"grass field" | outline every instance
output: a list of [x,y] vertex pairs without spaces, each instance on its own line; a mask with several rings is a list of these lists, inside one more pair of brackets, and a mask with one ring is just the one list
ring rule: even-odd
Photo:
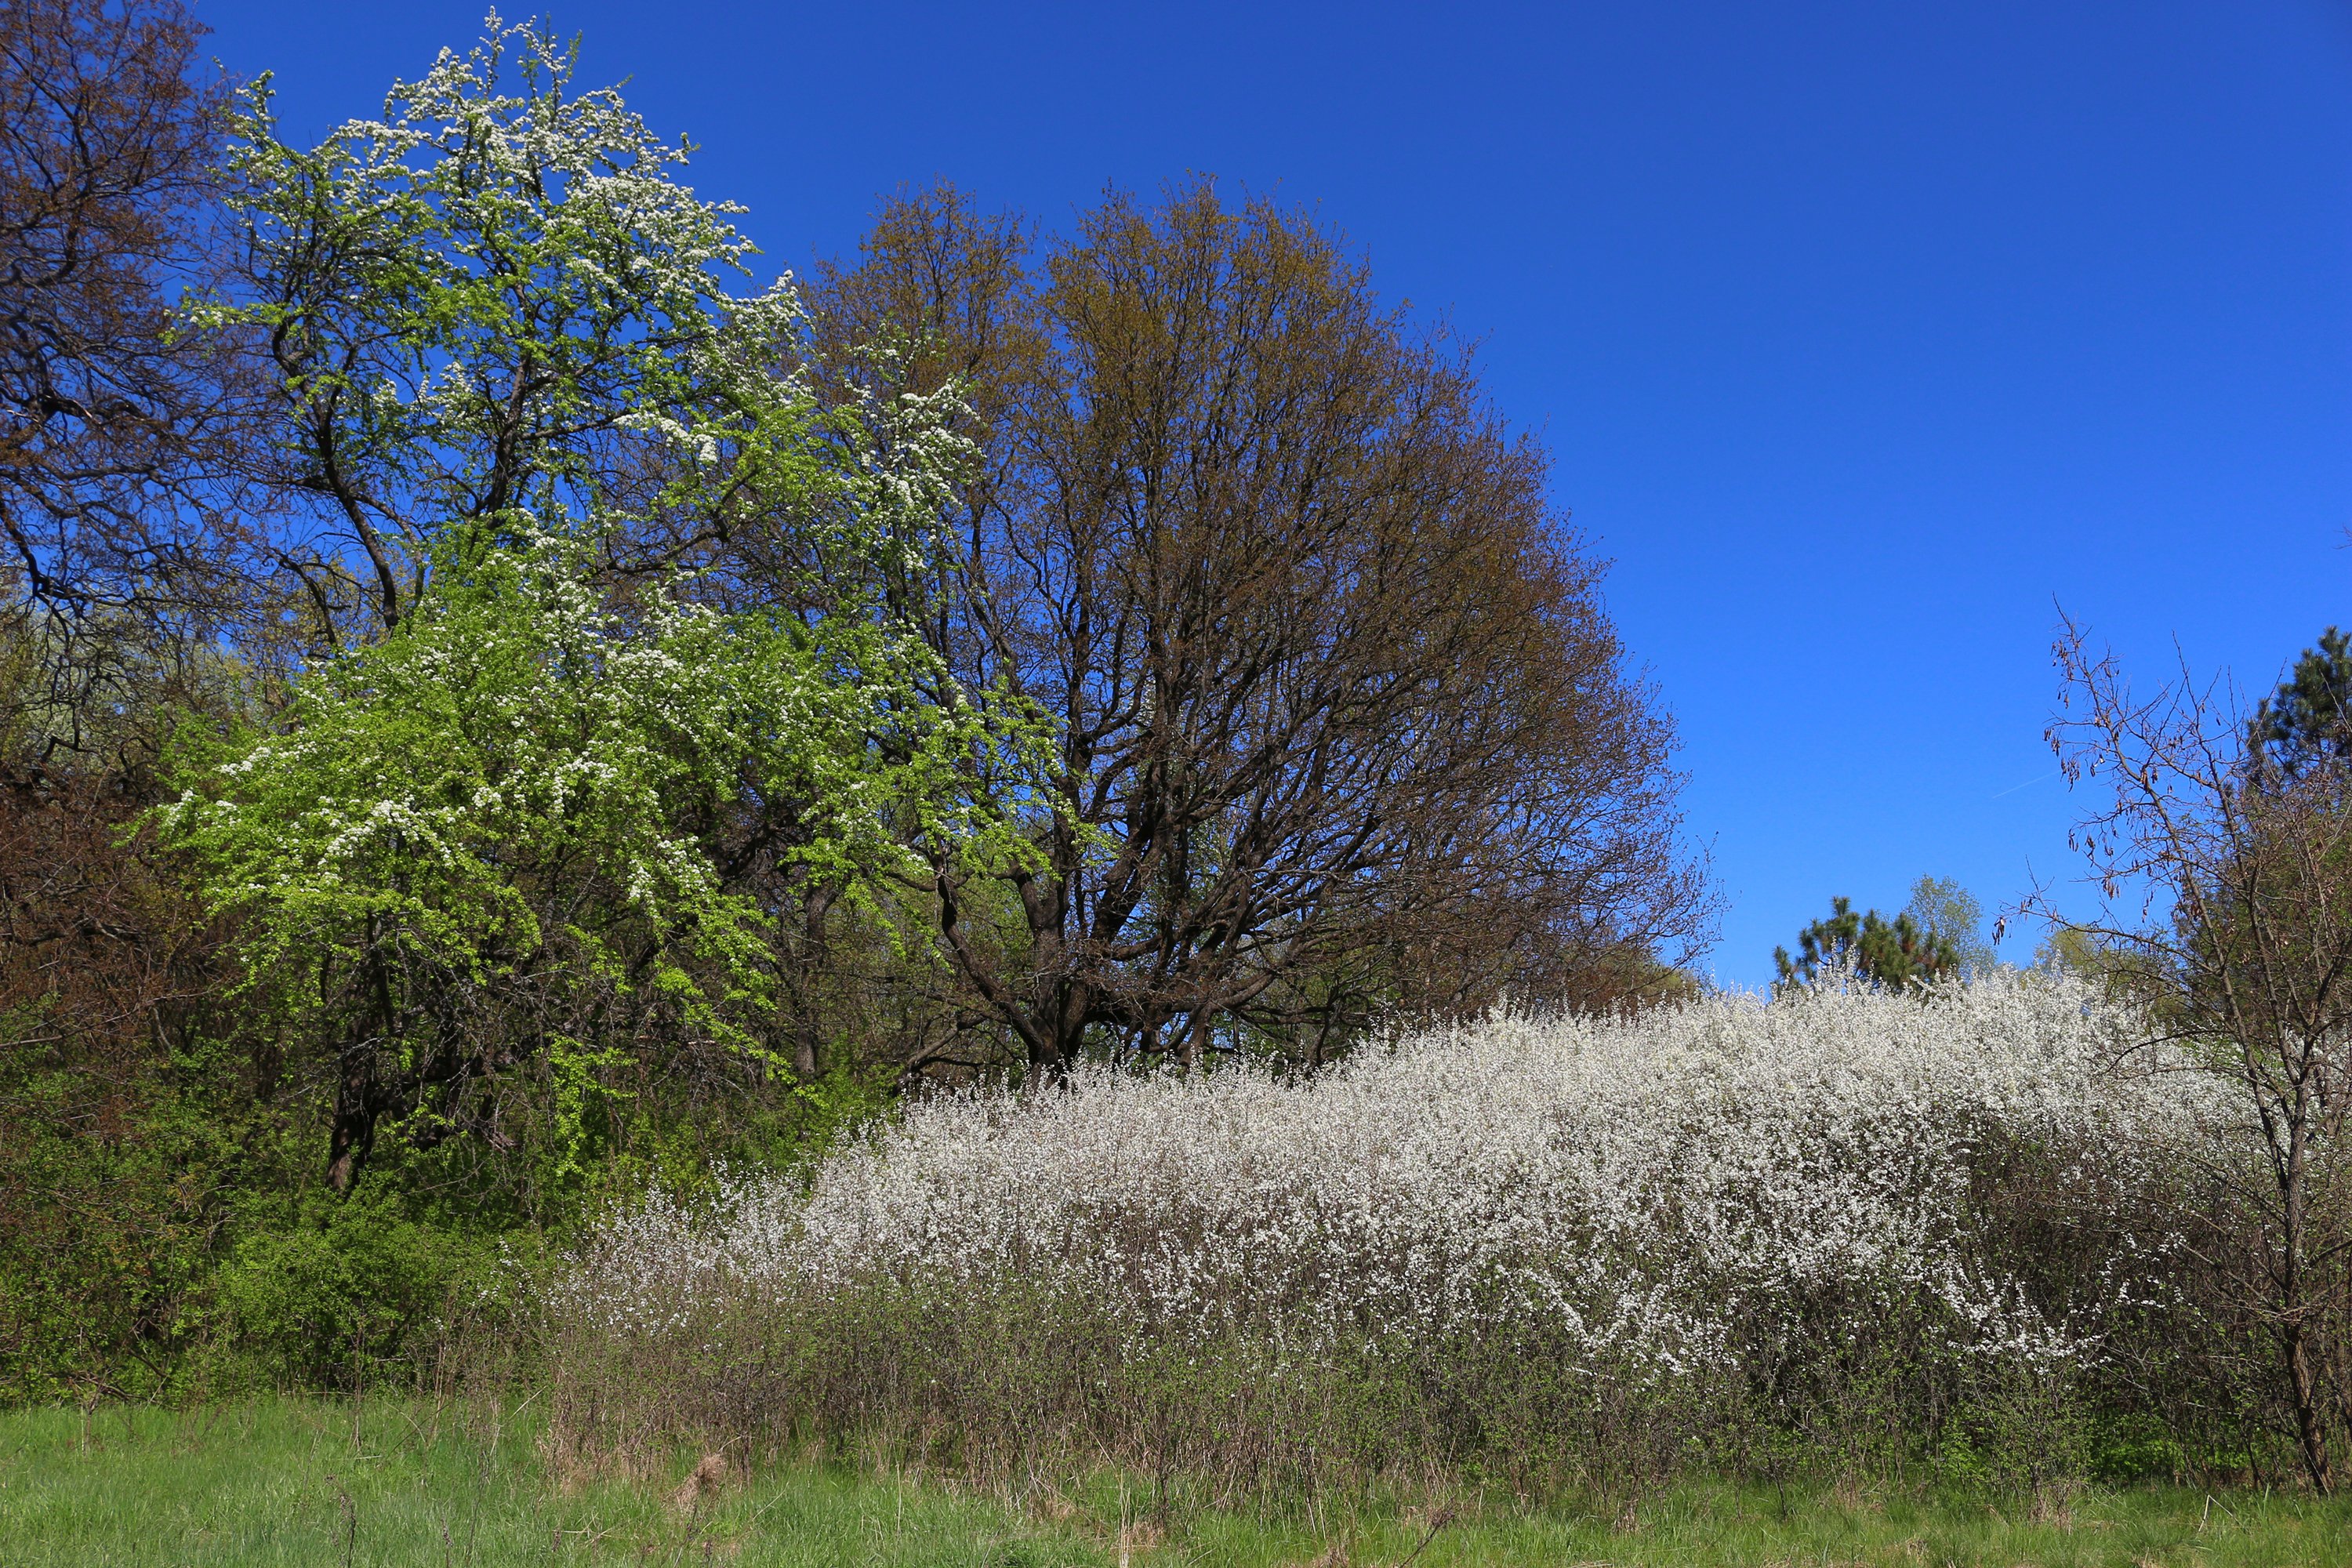
[[659,1475],[567,1483],[542,1460],[535,1410],[372,1402],[260,1401],[171,1412],[127,1406],[0,1414],[0,1561],[12,1568],[149,1564],[504,1565],[508,1564],[967,1565],[971,1568],[1319,1564],[1417,1564],[1897,1565],[2159,1564],[2167,1568],[2352,1563],[2352,1507],[2291,1497],[2183,1491],[2084,1492],[2059,1510],[1862,1491],[1792,1497],[1786,1514],[1769,1489],[1685,1486],[1644,1500],[1627,1527],[1609,1510],[1536,1512],[1475,1506],[1433,1531],[1420,1510],[1356,1504],[1278,1520],[1210,1509],[1178,1509],[1158,1521],[1135,1484],[1102,1475],[1015,1500],[972,1494],[943,1483],[819,1463],[777,1468],[701,1489],[687,1482],[697,1457],[682,1453]]

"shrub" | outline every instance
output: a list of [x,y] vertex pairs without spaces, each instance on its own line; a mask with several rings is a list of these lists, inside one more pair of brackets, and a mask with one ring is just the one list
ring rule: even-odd
[[1799,990],[1774,1001],[1715,996],[1622,1020],[1512,1016],[1402,1039],[1304,1081],[1242,1068],[1189,1077],[1083,1071],[1066,1089],[1020,1096],[975,1089],[929,1098],[798,1180],[742,1177],[700,1205],[654,1199],[604,1226],[572,1260],[549,1301],[563,1440],[593,1447],[667,1430],[765,1438],[877,1436],[999,1474],[1061,1457],[1102,1458],[1241,1485],[1476,1468],[1518,1486],[1638,1483],[1696,1458],[1777,1470],[1792,1458],[1878,1469],[1940,1451],[1994,1452],[2024,1480],[2075,1463],[2073,1410],[2146,1338],[2181,1332],[2176,1226],[2193,1156],[2233,1126],[2227,1086],[2140,1042],[2130,1017],[2073,980],[2005,976],[1898,997],[1849,983]]

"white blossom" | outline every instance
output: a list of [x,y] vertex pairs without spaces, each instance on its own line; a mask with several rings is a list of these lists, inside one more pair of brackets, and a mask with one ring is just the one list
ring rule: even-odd
[[1242,1068],[1192,1077],[1083,1070],[1065,1091],[955,1091],[922,1100],[800,1178],[740,1177],[705,1209],[658,1199],[606,1226],[579,1255],[558,1299],[613,1331],[682,1329],[715,1300],[791,1302],[876,1285],[982,1288],[1019,1278],[1084,1292],[1139,1336],[1237,1331],[1402,1347],[1509,1325],[1541,1327],[1591,1356],[1669,1374],[1737,1361],[1825,1298],[1860,1312],[1899,1293],[1938,1308],[1954,1352],[2049,1367],[2095,1354],[2107,1314],[2161,1288],[2161,1256],[2103,1258],[2090,1295],[2042,1302],[1997,1262],[2004,1249],[1969,1200],[1976,1162],[1991,1146],[2030,1146],[2116,1202],[2147,1189],[2188,1152],[2234,1125],[2226,1084],[2137,1041],[2131,1018],[2070,978],[2001,976],[1904,996],[1833,984],[1767,1001],[1721,995],[1622,1020],[1509,1015],[1398,1039],[1304,1082]]

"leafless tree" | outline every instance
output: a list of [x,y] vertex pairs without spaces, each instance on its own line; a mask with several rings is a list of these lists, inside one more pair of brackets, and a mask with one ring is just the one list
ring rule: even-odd
[[1385,1006],[1439,1011],[1484,1005],[1507,988],[1575,1000],[1581,986],[1618,994],[1701,936],[1711,905],[1677,830],[1671,719],[1626,658],[1599,597],[1602,567],[1546,500],[1546,455],[1492,409],[1465,348],[1378,300],[1364,265],[1308,216],[1262,201],[1228,208],[1205,181],[1173,189],[1155,206],[1115,192],[1040,254],[1027,227],[943,188],[886,208],[856,265],[822,270],[813,293],[832,342],[915,342],[919,387],[957,378],[973,406],[984,459],[952,524],[961,558],[928,614],[962,695],[1042,714],[1055,739],[1049,761],[976,755],[970,784],[998,814],[1028,825],[1033,858],[982,870],[930,844],[936,932],[973,1016],[1011,1033],[1031,1069],[1049,1075],[1098,1047],[1197,1059],[1205,1049],[1269,1037],[1311,1057]]
[[2104,781],[2106,797],[2076,833],[2105,900],[2097,921],[2069,923],[2115,956],[2113,977],[2141,991],[2165,1030],[2200,1050],[2245,1088],[2255,1139],[2245,1158],[2215,1161],[2207,1222],[2194,1227],[2197,1254],[2227,1310],[2259,1326],[2276,1346],[2278,1384],[2305,1470],[2317,1491],[2333,1488],[2330,1432],[2352,1418],[2345,1363],[2352,1310],[2352,1184],[2347,1179],[2345,1137],[2352,1076],[2352,771],[2337,753],[2291,777],[2263,766],[2227,690],[2196,684],[2187,671],[2151,696],[2136,694],[2110,652],[2094,652],[2071,622],[2056,647],[2068,702],[2050,738],[2070,779]]

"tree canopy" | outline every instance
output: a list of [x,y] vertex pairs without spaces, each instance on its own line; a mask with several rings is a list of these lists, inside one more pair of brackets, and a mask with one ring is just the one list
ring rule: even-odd
[[2260,702],[2247,725],[2247,753],[2250,766],[2259,780],[2291,783],[2321,763],[2352,761],[2347,720],[2352,720],[2352,638],[2332,626],[2323,632],[2315,647],[2305,649],[2273,693]]
[[1049,1070],[1099,1047],[1192,1059],[1213,1046],[1320,1054],[1356,1037],[1381,1009],[1470,1010],[1505,994],[1598,1002],[1648,983],[1657,957],[1680,958],[1707,921],[1704,877],[1678,835],[1671,720],[1621,647],[1598,597],[1601,566],[1547,499],[1545,457],[1490,406],[1466,350],[1379,299],[1363,262],[1309,215],[1262,199],[1230,205],[1204,180],[1146,199],[1116,190],[1041,248],[1025,223],[944,187],[886,205],[856,261],[823,270],[813,291],[822,333],[914,342],[908,387],[966,386],[981,458],[942,521],[961,546],[929,636],[965,691],[1001,693],[1046,718],[1054,752],[973,775],[975,803],[1034,849],[978,876],[931,843],[940,944],[973,1014],[1012,1032],[1030,1065]]
[[1958,968],[1963,972],[1988,974],[1999,961],[1995,946],[1982,928],[1984,910],[1979,900],[1955,879],[1923,876],[1914,884],[1904,912],[1919,931],[1934,932],[1949,944]]
[[[928,647],[853,586],[912,552],[966,454],[922,405],[824,406],[777,349],[801,316],[787,285],[738,300],[715,279],[749,253],[721,213],[674,182],[677,160],[610,91],[569,95],[570,60],[543,34],[513,28],[392,94],[393,120],[348,124],[307,153],[278,142],[259,89],[236,123],[250,299],[197,305],[199,326],[267,337],[280,435],[347,549],[293,560],[316,608],[320,651],[269,722],[191,739],[176,758],[184,793],[159,816],[166,842],[194,857],[214,912],[237,917],[248,998],[285,1003],[290,1029],[335,1058],[331,1179],[348,1186],[387,1117],[413,1139],[501,1135],[499,1079],[520,1069],[551,1074],[571,1122],[585,1064],[705,1047],[765,1064],[773,1007],[772,910],[744,870],[740,820],[755,817],[773,838],[763,858],[861,881],[908,855],[892,830],[915,826],[971,853],[986,830],[954,807],[953,759],[971,748],[978,710],[939,708]],[[739,508],[789,521],[835,571],[824,614],[796,615],[788,601],[731,613],[695,602],[693,574],[655,563],[617,577],[608,568],[655,512],[718,516]]]

